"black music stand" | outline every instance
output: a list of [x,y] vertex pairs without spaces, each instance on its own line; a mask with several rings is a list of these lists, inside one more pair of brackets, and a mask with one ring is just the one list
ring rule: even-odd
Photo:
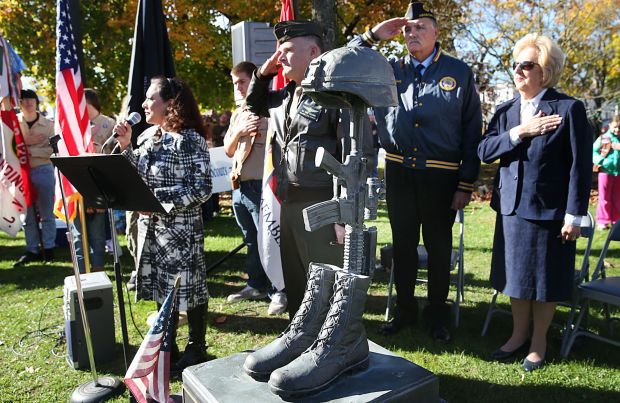
[[129,346],[123,294],[121,267],[118,257],[118,241],[115,229],[114,215],[113,210],[121,210],[168,213],[172,208],[172,204],[162,205],[156,198],[141,178],[136,170],[124,156],[119,154],[112,155],[95,154],[61,157],[51,157],[51,161],[62,173],[84,198],[85,204],[90,207],[107,209],[113,234],[114,268],[115,273],[123,341],[123,351],[125,367],[127,371],[127,352]]

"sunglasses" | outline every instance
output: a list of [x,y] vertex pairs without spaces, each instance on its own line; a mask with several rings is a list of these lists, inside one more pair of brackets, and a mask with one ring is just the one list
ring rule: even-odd
[[519,67],[523,70],[525,71],[529,71],[533,69],[535,65],[539,64],[531,61],[524,61],[522,62],[513,62],[512,66],[513,70],[516,70],[518,66]]

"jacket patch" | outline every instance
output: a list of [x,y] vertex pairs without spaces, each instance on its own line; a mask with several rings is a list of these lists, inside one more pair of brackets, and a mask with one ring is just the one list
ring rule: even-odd
[[455,79],[451,77],[447,76],[441,79],[439,83],[440,88],[446,91],[451,91],[455,89],[457,84]]
[[315,104],[311,104],[304,102],[299,106],[298,113],[299,114],[304,117],[313,121],[318,121],[320,116],[321,110],[321,106]]

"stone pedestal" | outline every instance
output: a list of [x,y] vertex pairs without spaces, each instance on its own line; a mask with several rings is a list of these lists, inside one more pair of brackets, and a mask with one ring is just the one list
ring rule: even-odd
[[[440,402],[438,377],[431,372],[394,354],[369,340],[370,354],[369,368],[364,371],[342,376],[326,389],[318,393],[300,398],[294,401],[314,402]],[[242,366],[249,352],[243,352],[187,368],[183,373],[183,402],[233,403],[248,402],[283,402],[280,397],[270,392],[267,383],[254,380],[244,372]]]

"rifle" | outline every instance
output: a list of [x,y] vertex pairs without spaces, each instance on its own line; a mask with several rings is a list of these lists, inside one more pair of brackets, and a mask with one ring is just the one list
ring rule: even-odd
[[358,274],[372,275],[376,256],[376,247],[377,231],[376,227],[366,228],[364,224],[364,219],[376,219],[378,199],[385,197],[385,188],[382,182],[374,178],[367,178],[368,174],[366,168],[367,158],[363,157],[361,153],[363,130],[363,120],[365,116],[367,105],[358,97],[348,94],[343,94],[352,107],[352,117],[350,125],[351,149],[343,164],[339,162],[321,146],[317,151],[315,161],[316,166],[324,169],[333,175],[334,187],[334,199],[317,203],[304,209],[303,214],[305,229],[309,231],[313,231],[326,225],[334,223],[345,223],[344,270]]

